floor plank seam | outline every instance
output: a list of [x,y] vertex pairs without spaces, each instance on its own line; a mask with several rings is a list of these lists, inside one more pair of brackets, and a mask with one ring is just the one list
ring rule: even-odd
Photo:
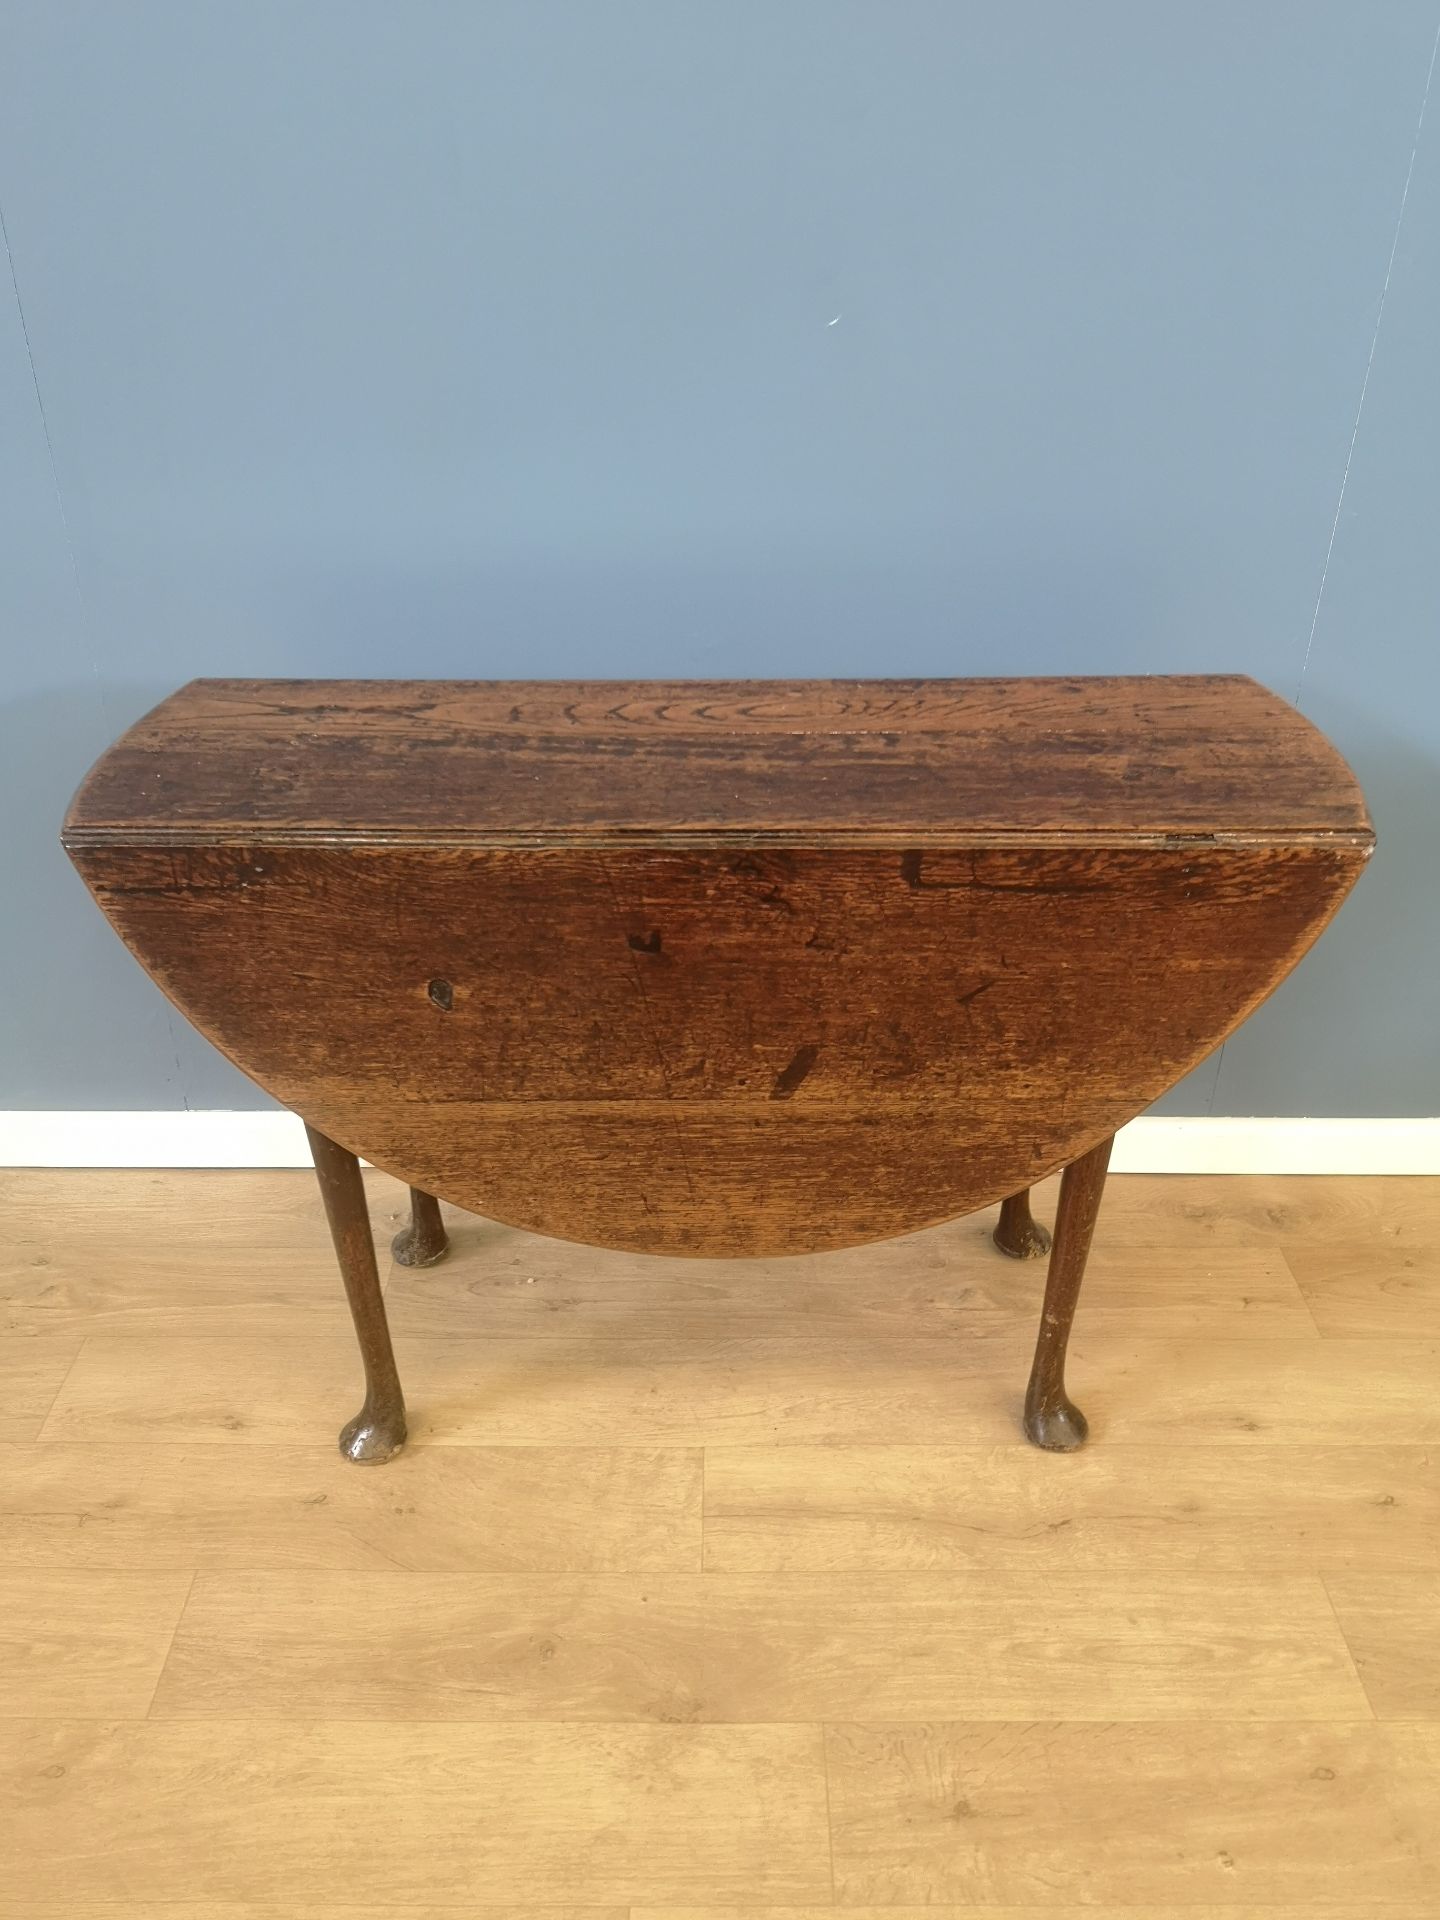
[[702,1446],[698,1449],[700,1462],[700,1506],[699,1549],[696,1570],[700,1575],[709,1572],[707,1562],[707,1539],[709,1468],[708,1458],[710,1449]]
[[831,1894],[831,1905],[838,1904],[838,1894],[835,1861],[835,1832],[831,1798],[830,1758],[829,1752],[830,1736],[829,1724],[822,1723],[819,1728],[822,1775],[825,1793],[826,1824]]
[[1284,1243],[1277,1243],[1280,1255],[1295,1284],[1306,1311],[1320,1339],[1324,1340],[1333,1336],[1327,1335],[1325,1329],[1321,1326],[1310,1296],[1291,1262]]
[[1369,1707],[1371,1719],[1380,1725],[1382,1719],[1375,1706],[1371,1691],[1330,1592],[1329,1582],[1325,1573],[1321,1572],[1318,1577],[1336,1624],[1337,1630],[1345,1647],[1357,1679]]
[[45,1429],[75,1369],[78,1365],[88,1342],[88,1336],[79,1336],[76,1351],[48,1403],[44,1414],[36,1427],[33,1444],[40,1444],[45,1438]]
[[192,1571],[162,1658],[157,1669],[156,1678],[144,1714],[138,1717],[147,1721],[155,1721],[154,1709],[166,1671],[169,1665],[184,1617],[190,1603],[198,1577],[198,1571]]

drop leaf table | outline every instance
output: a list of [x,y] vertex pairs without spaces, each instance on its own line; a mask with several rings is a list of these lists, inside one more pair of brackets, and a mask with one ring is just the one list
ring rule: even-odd
[[[1064,1385],[1065,1349],[1116,1129],[1200,1061],[1279,983],[1329,921],[1372,850],[1373,835],[1355,778],[1326,739],[1286,703],[1243,676],[1066,679],[631,683],[213,680],[190,683],[137,723],[94,767],[69,810],[63,841],[94,897],[138,959],[199,1030],[306,1124],[364,1362],[366,1400],[340,1441],[353,1460],[389,1458],[407,1431],[356,1156],[396,1174],[412,1188],[412,1217],[394,1257],[423,1266],[446,1251],[437,1196],[511,1225],[580,1242],[680,1256],[786,1254],[854,1246],[1003,1201],[995,1241],[1006,1254],[1051,1254],[1024,1430],[1041,1448],[1074,1449],[1087,1430]],[[1030,1215],[1030,1184],[1064,1168],[1053,1243]]]

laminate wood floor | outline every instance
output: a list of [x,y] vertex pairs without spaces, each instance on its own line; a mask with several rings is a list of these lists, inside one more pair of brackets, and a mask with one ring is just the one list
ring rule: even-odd
[[[358,1364],[314,1184],[306,1173],[15,1172],[0,1178],[0,1920],[624,1920],[960,1920],[1037,1920],[1080,1909],[1092,1920],[1438,1920],[1440,1891],[1440,1180],[1116,1177],[1110,1181],[1074,1342],[1070,1385],[1091,1420],[1091,1448],[1068,1458],[1026,1447],[1016,1423],[1044,1274],[990,1248],[991,1214],[850,1253],[790,1261],[666,1262],[542,1241],[457,1213],[446,1264],[385,1279],[414,1438],[389,1467],[346,1464],[333,1436],[358,1403]],[[404,1190],[367,1174],[383,1269]]]

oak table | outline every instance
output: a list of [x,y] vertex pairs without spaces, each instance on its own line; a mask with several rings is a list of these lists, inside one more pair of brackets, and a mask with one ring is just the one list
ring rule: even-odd
[[[788,1254],[844,1247],[908,1231],[1002,1201],[996,1244],[1015,1257],[1051,1252],[1024,1431],[1041,1448],[1074,1449],[1087,1430],[1064,1385],[1066,1347],[1115,1131],[1208,1054],[1294,967],[1353,884],[1374,843],[1360,789],[1339,754],[1294,708],[1245,677],[623,683],[207,680],[190,683],[141,720],[97,762],[69,810],[63,843],[99,904],[138,959],[199,1030],[306,1124],[365,1366],[365,1405],[340,1438],[352,1460],[384,1460],[403,1444],[406,1424],[356,1156],[396,1174],[412,1188],[412,1220],[393,1248],[398,1261],[424,1266],[446,1251],[437,1196],[508,1224],[580,1242],[676,1256]],[[1029,1212],[1030,1184],[1064,1168],[1053,1243]]]

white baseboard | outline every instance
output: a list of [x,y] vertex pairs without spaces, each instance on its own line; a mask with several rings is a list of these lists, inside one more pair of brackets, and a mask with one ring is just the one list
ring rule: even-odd
[[[1129,1173],[1239,1173],[1440,1175],[1440,1118],[1200,1118],[1145,1116],[1121,1129],[1112,1162],[1113,1171]],[[285,1168],[310,1166],[302,1124],[294,1115],[279,1110],[177,1112],[0,1111],[0,1166],[74,1168]]]
[[0,1166],[144,1168],[295,1168],[311,1166],[303,1125],[296,1115],[282,1110],[208,1111],[0,1111]]
[[1113,1171],[1129,1173],[1259,1173],[1315,1175],[1440,1175],[1440,1118],[1388,1118],[1188,1117],[1144,1116],[1120,1130],[1111,1163]]

